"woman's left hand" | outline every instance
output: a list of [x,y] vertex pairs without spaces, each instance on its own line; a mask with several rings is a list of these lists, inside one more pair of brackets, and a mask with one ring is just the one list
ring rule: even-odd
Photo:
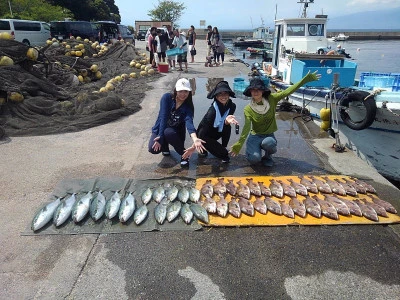
[[193,153],[196,149],[196,147],[194,145],[193,143],[193,145],[185,150],[182,156],[183,160],[184,159],[190,158]]
[[203,144],[203,143],[207,143],[203,140],[198,138],[197,137],[194,141],[193,145],[198,152],[201,153],[204,151],[206,151],[206,149]]
[[234,115],[228,115],[225,120],[227,124],[232,124],[239,125],[239,123],[236,119]]

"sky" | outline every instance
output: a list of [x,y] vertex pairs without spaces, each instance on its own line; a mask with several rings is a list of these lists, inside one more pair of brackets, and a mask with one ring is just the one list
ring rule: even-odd
[[[303,6],[299,4],[300,0],[189,0],[178,0],[174,2],[184,3],[186,8],[180,19],[177,22],[181,28],[189,28],[192,24],[196,28],[200,28],[200,20],[205,20],[206,25],[217,26],[220,30],[229,29],[250,29],[261,26],[262,22],[268,26],[272,26],[274,19],[297,17],[301,16]],[[313,17],[317,14],[327,14],[329,18],[336,17],[348,14],[367,11],[376,11],[381,9],[400,8],[400,0],[314,0],[314,3],[309,4],[307,12],[308,16]],[[121,17],[121,24],[134,26],[135,21],[141,21],[150,20],[148,12],[158,6],[159,1],[155,0],[145,1],[119,0],[115,0],[115,4],[118,6]]]

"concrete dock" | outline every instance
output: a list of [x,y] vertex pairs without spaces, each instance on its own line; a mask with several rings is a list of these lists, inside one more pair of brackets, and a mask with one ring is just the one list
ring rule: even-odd
[[[1,156],[0,179],[1,222],[0,231],[0,299],[293,299],[400,299],[400,225],[366,225],[211,228],[196,231],[143,232],[112,234],[51,235],[21,235],[29,226],[35,212],[46,200],[57,184],[64,179],[74,178],[113,177],[151,179],[179,176],[193,178],[212,176],[340,174],[353,176],[367,180],[376,188],[380,197],[389,201],[400,211],[400,191],[350,151],[339,153],[332,148],[333,139],[322,133],[313,122],[306,122],[290,113],[278,113],[278,151],[275,157],[275,166],[269,169],[252,167],[247,164],[243,148],[239,156],[226,165],[211,157],[200,159],[194,153],[188,169],[180,169],[178,155],[174,152],[171,158],[150,154],[147,150],[150,131],[158,113],[160,96],[172,89],[177,79],[181,77],[195,78],[197,83],[196,101],[203,101],[206,82],[210,78],[232,78],[250,71],[243,63],[228,61],[234,57],[227,55],[223,67],[205,68],[206,45],[204,40],[198,40],[196,62],[189,64],[189,73],[172,71],[153,83],[153,89],[147,92],[142,104],[142,110],[130,116],[111,123],[79,132],[47,136],[15,137],[0,145]],[[137,40],[136,47],[144,51],[145,43]],[[196,115],[195,126],[202,117]],[[238,138],[233,135],[230,145]],[[242,118],[242,113],[237,111],[236,115]]]

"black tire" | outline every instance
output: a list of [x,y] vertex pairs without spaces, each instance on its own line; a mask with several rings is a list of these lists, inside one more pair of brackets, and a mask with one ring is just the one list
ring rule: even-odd
[[30,44],[29,40],[25,39],[21,42],[27,46],[30,46]]
[[317,53],[321,55],[325,53],[324,49],[318,49]]
[[[343,122],[350,128],[354,130],[362,130],[369,127],[373,123],[375,119],[377,109],[375,100],[373,96],[369,96],[370,93],[362,91],[355,91],[346,95],[340,102],[340,106],[339,113],[341,117]],[[349,103],[355,101],[362,102],[365,107],[366,111],[364,119],[357,121],[352,120],[350,116],[347,111],[349,107]]]

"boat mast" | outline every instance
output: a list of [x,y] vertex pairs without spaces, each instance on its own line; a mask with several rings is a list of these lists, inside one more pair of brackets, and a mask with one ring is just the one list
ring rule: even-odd
[[300,1],[296,3],[300,3],[305,5],[303,7],[303,11],[301,17],[302,18],[307,18],[307,12],[308,4],[310,3],[314,3],[314,0],[298,0]]

